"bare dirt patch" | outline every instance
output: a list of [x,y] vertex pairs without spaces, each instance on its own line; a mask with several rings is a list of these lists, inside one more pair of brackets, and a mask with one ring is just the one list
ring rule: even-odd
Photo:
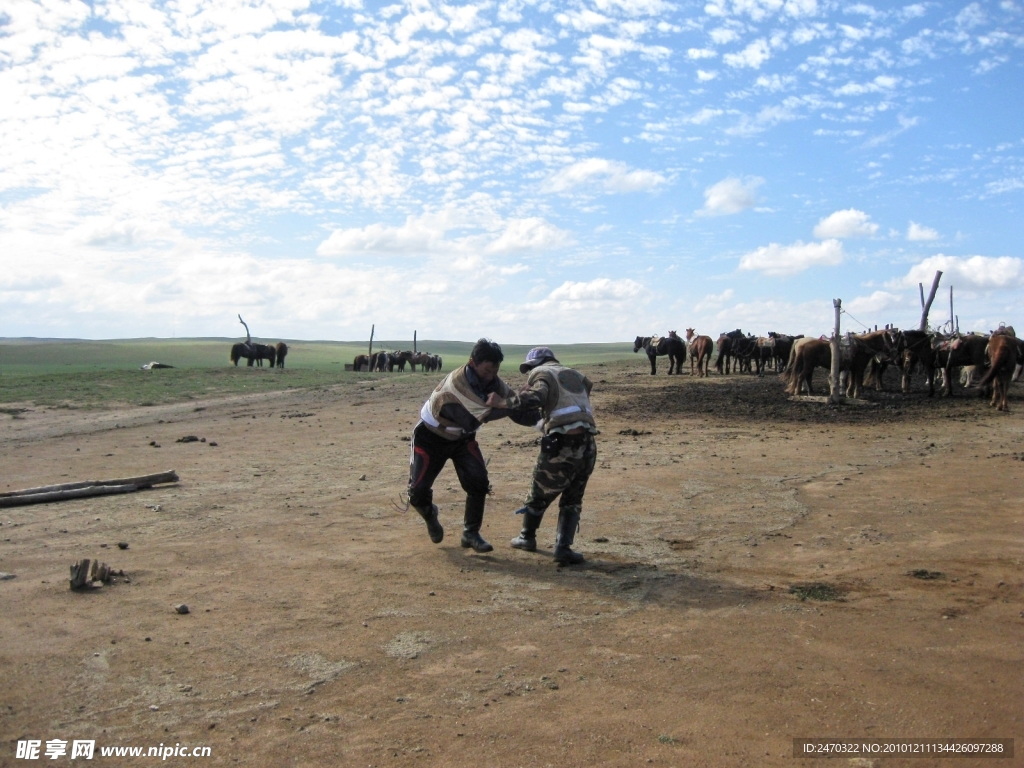
[[[580,568],[557,568],[551,560],[554,516],[543,521],[537,554],[510,549],[537,448],[535,434],[506,421],[490,424],[479,435],[494,487],[482,533],[496,550],[481,556],[458,546],[463,494],[450,467],[434,486],[446,539],[433,546],[419,517],[391,506],[406,484],[410,430],[437,375],[405,374],[360,384],[119,410],[53,409],[24,404],[0,422],[0,490],[177,469],[182,483],[142,493],[0,510],[0,570],[16,577],[0,581],[0,765],[13,764],[17,739],[96,739],[98,745],[208,744],[214,765],[791,765],[793,737],[1020,737],[1024,616],[1021,515],[1023,404],[1016,390],[1009,415],[995,412],[973,396],[943,399],[870,392],[875,408],[839,408],[788,402],[775,378],[636,376],[639,363],[587,367],[600,428],[598,467],[587,493],[578,545],[589,561]],[[83,557],[99,558],[131,579],[83,594],[68,591],[68,566]]]

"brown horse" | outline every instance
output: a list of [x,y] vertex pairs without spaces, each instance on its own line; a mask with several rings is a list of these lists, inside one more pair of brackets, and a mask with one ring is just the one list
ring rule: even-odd
[[288,352],[288,347],[286,343],[282,342],[278,342],[275,346],[277,361],[276,366],[283,369],[285,366],[285,358]]
[[1020,342],[1014,337],[1006,333],[994,333],[989,340],[986,352],[990,366],[988,371],[978,384],[983,393],[987,385],[991,384],[993,388],[993,395],[990,404],[1001,411],[1008,412],[1008,395],[1010,383],[1016,368],[1022,359],[1022,348]]
[[791,350],[789,361],[785,375],[787,380],[786,392],[792,395],[799,395],[805,386],[808,394],[813,394],[812,383],[814,368],[819,367],[827,370],[831,369],[831,346],[828,340],[817,338],[804,338],[796,341]]
[[689,346],[689,351],[691,366],[691,376],[693,375],[695,363],[699,378],[709,376],[709,367],[714,343],[710,336],[702,335],[695,335],[695,328],[686,328],[686,340]]
[[362,371],[364,366],[369,370],[369,357],[365,354],[361,354],[354,357],[353,364],[353,371]]

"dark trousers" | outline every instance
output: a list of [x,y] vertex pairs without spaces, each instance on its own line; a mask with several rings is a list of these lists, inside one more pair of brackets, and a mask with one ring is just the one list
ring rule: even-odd
[[478,497],[482,500],[490,489],[486,465],[474,436],[450,441],[436,435],[421,423],[415,429],[413,435],[409,486],[408,493],[410,503],[416,507],[429,506],[432,502],[432,486],[436,478],[447,461],[452,461],[462,487],[469,497]]

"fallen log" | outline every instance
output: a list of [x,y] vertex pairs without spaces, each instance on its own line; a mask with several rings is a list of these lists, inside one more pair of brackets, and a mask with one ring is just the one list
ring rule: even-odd
[[151,487],[156,484],[179,482],[179,478],[174,470],[137,477],[111,480],[85,481],[53,485],[0,493],[0,508],[18,506],[77,498],[133,492]]

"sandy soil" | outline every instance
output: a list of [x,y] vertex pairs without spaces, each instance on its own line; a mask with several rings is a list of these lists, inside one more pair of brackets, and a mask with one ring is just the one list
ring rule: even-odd
[[[488,425],[479,436],[494,486],[483,531],[496,550],[485,556],[459,547],[462,493],[449,467],[434,488],[447,536],[435,547],[418,516],[391,506],[406,484],[410,430],[437,374],[393,375],[338,388],[119,411],[33,410],[0,420],[0,491],[73,480],[112,478],[176,468],[181,484],[128,495],[0,510],[0,571],[16,576],[0,583],[0,765],[31,765],[14,757],[18,739],[95,739],[98,746],[210,745],[212,758],[169,759],[168,763],[259,766],[526,766],[1023,765],[1024,587],[1022,514],[1024,407],[1018,387],[1005,415],[972,396],[947,399],[869,393],[874,405],[837,408],[787,402],[775,377],[650,377],[642,361],[585,368],[594,381],[600,457],[586,499],[577,548],[588,557],[585,567],[557,568],[551,558],[555,514],[543,521],[536,555],[510,549],[537,448],[535,434],[506,421]],[[1016,760],[795,760],[793,737],[1016,738]],[[86,594],[68,590],[68,566],[83,557],[99,558],[131,578]],[[790,588],[809,584],[838,599],[802,600]],[[138,765],[141,759],[99,758],[101,764]],[[177,443],[188,434],[208,442]]]

